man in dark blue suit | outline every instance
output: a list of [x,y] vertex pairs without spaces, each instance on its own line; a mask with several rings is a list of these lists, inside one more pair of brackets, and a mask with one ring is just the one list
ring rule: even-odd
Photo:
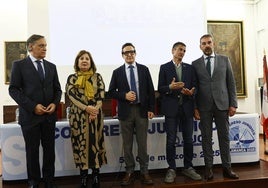
[[182,62],[186,49],[186,45],[181,42],[176,42],[172,48],[173,60],[165,64],[161,65],[159,74],[158,89],[160,93],[161,97],[161,108],[162,112],[165,116],[166,140],[166,148],[167,162],[169,166],[164,182],[171,183],[175,181],[176,175],[176,163],[175,159],[176,155],[176,149],[175,145],[177,134],[177,130],[178,126],[182,132],[183,142],[184,164],[183,174],[195,180],[200,180],[201,176],[197,174],[193,167],[192,161],[193,157],[193,142],[192,138],[193,130],[194,98],[195,88],[196,84],[196,80],[194,70],[191,65]]
[[39,160],[39,147],[41,142],[43,150],[43,156],[42,173],[45,184],[45,188],[52,188],[56,187],[53,182],[55,168],[54,164],[55,160],[55,123],[57,118],[56,113],[56,106],[60,101],[62,92],[57,73],[56,66],[44,59],[46,55],[46,50],[47,44],[44,36],[38,35],[32,35],[27,41],[27,49],[30,55],[24,59],[17,61],[13,63],[10,83],[9,88],[9,95],[15,100],[19,106],[19,124],[21,127],[25,143],[27,166],[27,171],[29,188],[38,188],[41,180],[41,176]]
[[149,176],[148,169],[149,158],[147,152],[147,140],[148,122],[148,118],[151,119],[154,115],[155,93],[149,69],[145,66],[135,62],[136,53],[134,45],[130,43],[127,43],[122,46],[122,56],[125,62],[122,66],[113,71],[112,77],[110,82],[109,91],[110,96],[118,100],[118,116],[120,123],[123,142],[124,157],[126,166],[126,173],[121,183],[124,186],[131,184],[135,179],[134,171],[135,167],[135,158],[132,153],[133,139],[135,133],[138,149],[138,160],[140,164],[141,180],[143,184],[153,184],[152,178]]

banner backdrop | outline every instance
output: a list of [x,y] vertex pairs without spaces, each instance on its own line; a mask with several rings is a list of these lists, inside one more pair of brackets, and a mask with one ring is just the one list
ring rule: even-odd
[[[230,143],[232,163],[240,163],[255,162],[259,161],[259,121],[258,114],[238,114],[231,118],[230,119]],[[3,124],[0,127],[1,139],[3,180],[12,180],[27,179],[25,152],[25,146],[21,131],[20,126],[14,122],[15,123]],[[75,168],[70,139],[70,129],[68,121],[59,121],[56,125],[55,135],[56,145],[56,164],[55,172],[56,176],[79,175],[79,170]],[[125,167],[122,146],[122,140],[120,134],[120,130],[119,121],[116,119],[106,119],[104,122],[105,126],[104,127],[105,141],[107,153],[108,163],[101,168],[101,173],[106,173],[124,171]],[[149,169],[158,169],[167,168],[165,145],[166,143],[166,139],[164,117],[157,117],[150,120],[148,136]],[[194,166],[204,166],[203,153],[201,145],[202,138],[199,128],[199,121],[194,121],[194,128],[193,138],[194,146],[194,157],[193,162]],[[181,132],[178,130],[176,145],[177,151],[176,162],[178,167],[183,167],[183,155],[182,151],[183,143]],[[218,147],[218,138],[215,126],[214,124],[213,138],[214,158],[214,164],[218,164],[221,163],[220,154]],[[137,152],[137,145],[134,143],[133,150],[136,157]],[[139,170],[139,165],[137,161],[136,170]],[[40,149],[40,157],[42,153]]]

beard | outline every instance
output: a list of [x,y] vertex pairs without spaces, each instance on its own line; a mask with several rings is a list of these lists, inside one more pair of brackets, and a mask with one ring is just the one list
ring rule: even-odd
[[211,47],[206,47],[203,52],[204,52],[205,55],[210,56],[211,55],[213,51]]

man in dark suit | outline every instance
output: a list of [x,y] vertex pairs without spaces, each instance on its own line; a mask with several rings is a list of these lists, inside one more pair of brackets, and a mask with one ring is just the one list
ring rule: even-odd
[[209,180],[213,178],[213,170],[212,172],[213,162],[212,135],[213,121],[215,121],[218,136],[220,153],[222,164],[224,177],[235,179],[239,178],[237,174],[232,171],[231,164],[230,150],[229,129],[229,116],[233,116],[236,112],[237,105],[236,88],[235,81],[230,61],[228,57],[214,53],[214,43],[213,38],[209,33],[200,37],[200,48],[203,52],[203,56],[194,61],[192,64],[195,69],[197,77],[197,92],[196,101],[195,118],[200,120],[200,127],[202,138],[202,146],[204,155],[205,169],[205,179]]
[[26,152],[27,168],[28,182],[30,188],[38,188],[41,178],[39,155],[39,147],[41,142],[43,150],[43,156],[42,173],[45,184],[45,188],[52,188],[56,187],[53,182],[55,168],[54,164],[55,160],[55,135],[56,109],[57,104],[60,102],[62,92],[58,77],[57,71],[55,65],[45,60],[47,43],[44,37],[40,35],[32,35],[27,41],[27,49],[30,55],[24,59],[17,61],[13,63],[10,83],[9,88],[9,95],[15,100],[19,106],[19,124],[21,127],[25,143]]
[[109,88],[109,96],[118,100],[118,116],[120,123],[123,142],[124,157],[126,166],[126,173],[121,183],[124,186],[131,184],[135,178],[134,172],[135,166],[135,158],[132,153],[133,139],[135,133],[138,149],[138,160],[140,164],[141,178],[142,183],[147,184],[153,184],[152,178],[149,176],[148,169],[149,158],[147,152],[147,140],[148,122],[148,118],[151,119],[154,115],[155,93],[149,69],[145,66],[135,62],[136,53],[134,45],[130,43],[127,43],[122,46],[122,56],[125,61],[124,65],[121,66],[115,70],[113,72]]
[[183,174],[192,179],[197,180],[202,180],[201,176],[194,170],[192,162],[193,156],[193,141],[192,137],[193,133],[194,97],[195,92],[196,80],[194,70],[191,65],[187,64],[182,61],[186,51],[186,46],[183,42],[178,42],[173,45],[172,50],[173,60],[165,64],[161,65],[159,74],[158,87],[158,91],[160,92],[161,100],[161,108],[162,112],[165,116],[166,140],[166,148],[167,162],[169,166],[164,182],[168,183],[172,183],[175,181],[176,173],[176,164],[175,160],[176,156],[176,149],[175,144],[177,136],[177,130],[178,126],[182,132],[183,142],[184,164],[184,168],[182,171]]

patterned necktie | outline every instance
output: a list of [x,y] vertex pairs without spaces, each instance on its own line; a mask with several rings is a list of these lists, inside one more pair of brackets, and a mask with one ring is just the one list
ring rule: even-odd
[[136,94],[136,98],[135,103],[137,100],[137,95],[138,97],[137,93],[137,90],[135,78],[134,72],[133,68],[134,70],[134,67],[135,66],[131,65],[127,68],[130,68],[130,82],[131,90],[135,92]]
[[38,60],[34,62],[38,63],[37,64],[37,69],[41,80],[43,81],[45,77],[43,68],[41,64],[41,62],[42,61]]
[[206,58],[207,60],[206,68],[210,76],[211,76],[211,60],[210,62],[211,56],[209,56]]

